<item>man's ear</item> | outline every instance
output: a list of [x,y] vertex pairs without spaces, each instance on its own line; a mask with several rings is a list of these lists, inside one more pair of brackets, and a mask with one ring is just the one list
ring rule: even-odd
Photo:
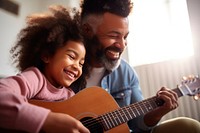
[[82,25],[82,29],[83,35],[88,36],[86,37],[92,38],[93,34],[94,34],[93,31],[92,27],[87,23],[86,23]]

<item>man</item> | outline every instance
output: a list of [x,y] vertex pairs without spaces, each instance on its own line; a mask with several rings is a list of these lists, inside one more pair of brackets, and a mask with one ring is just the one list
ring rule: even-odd
[[[125,61],[121,59],[121,55],[127,45],[127,37],[129,33],[129,25],[128,16],[132,9],[133,5],[129,0],[84,0],[81,6],[82,10],[81,15],[83,31],[86,39],[87,57],[87,62],[89,63],[90,69],[91,74],[87,80],[87,87],[94,86],[99,86],[103,88],[111,94],[115,99],[121,107],[143,100],[143,98],[139,84],[138,78],[136,73],[134,69]],[[162,87],[157,93],[157,97],[165,102],[163,105],[144,115],[132,120],[128,122],[130,129],[134,132],[149,132],[154,129],[153,133],[161,133],[168,132],[169,130],[175,133],[179,132],[183,133],[184,131],[189,132],[200,132],[200,127],[198,122],[194,120],[187,118],[183,118],[175,119],[170,122],[166,122],[165,124],[159,124],[159,122],[164,115],[178,107],[178,95],[166,87]]]

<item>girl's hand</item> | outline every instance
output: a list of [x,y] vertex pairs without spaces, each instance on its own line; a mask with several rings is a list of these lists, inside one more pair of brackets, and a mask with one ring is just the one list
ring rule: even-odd
[[47,133],[90,133],[88,129],[82,125],[82,123],[74,118],[66,114],[58,113],[56,113],[50,112],[42,128],[42,130],[46,132]]

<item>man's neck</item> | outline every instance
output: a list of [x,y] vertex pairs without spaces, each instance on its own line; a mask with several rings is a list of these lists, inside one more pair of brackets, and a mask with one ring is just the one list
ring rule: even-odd
[[91,64],[92,67],[98,68],[103,67],[103,66],[102,62],[101,64],[99,60],[99,62],[95,61],[92,61]]

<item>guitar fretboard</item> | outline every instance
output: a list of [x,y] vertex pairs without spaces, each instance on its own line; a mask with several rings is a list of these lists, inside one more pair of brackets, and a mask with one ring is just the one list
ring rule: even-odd
[[[149,98],[145,100],[138,102],[122,108],[120,108],[116,110],[102,115],[97,118],[96,119],[100,122],[104,129],[106,131],[126,122],[132,119],[145,114],[151,111],[159,106],[161,106],[164,102],[156,97],[156,96]],[[182,94],[179,89],[175,88],[177,89],[172,90],[177,93],[180,98],[182,95]]]

